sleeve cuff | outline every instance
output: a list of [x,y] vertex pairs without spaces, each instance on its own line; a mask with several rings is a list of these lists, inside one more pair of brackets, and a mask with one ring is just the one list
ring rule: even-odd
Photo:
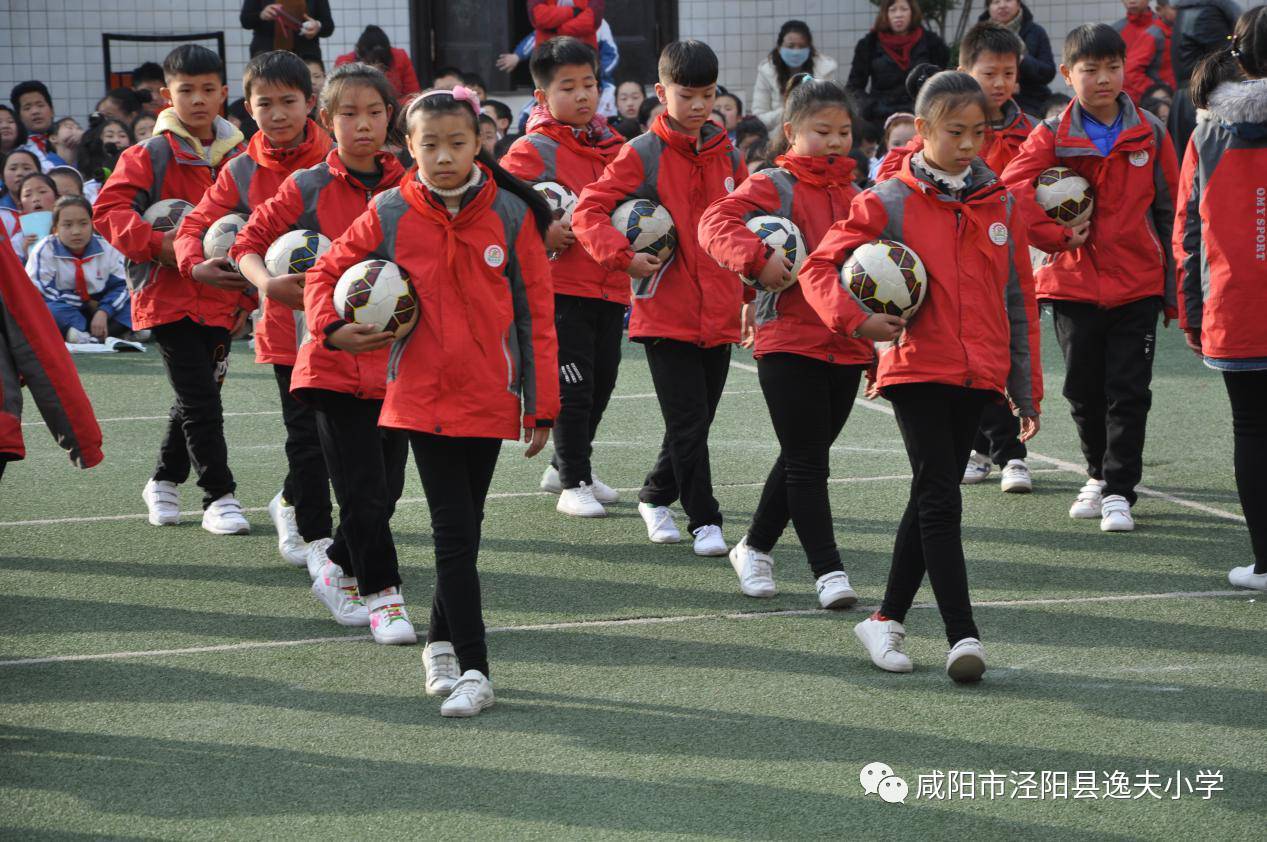
[[551,428],[555,425],[553,419],[543,419],[528,415],[523,416],[523,423],[522,425],[525,429],[530,428]]
[[322,331],[324,335],[323,346],[330,350],[341,350],[329,342],[329,338],[333,333],[347,324],[347,320],[335,320],[326,326]]

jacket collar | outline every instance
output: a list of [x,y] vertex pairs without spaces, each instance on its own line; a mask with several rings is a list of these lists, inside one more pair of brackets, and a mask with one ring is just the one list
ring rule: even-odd
[[66,259],[85,259],[105,253],[98,235],[94,234],[85,249],[82,255],[74,255],[56,236],[52,237],[53,245],[53,253],[55,257]]
[[901,180],[910,188],[928,197],[947,202],[966,204],[979,204],[994,199],[997,194],[1005,189],[995,174],[979,157],[973,160],[968,174],[966,188],[956,197],[943,191],[928,172],[922,168],[914,165],[913,158],[915,149],[907,152],[897,176]]
[[214,167],[219,165],[223,159],[240,146],[244,140],[243,133],[226,120],[217,116],[213,124],[214,138],[209,149],[204,149],[201,141],[192,134],[179,118],[174,107],[168,107],[161,112],[156,121],[154,134],[166,134],[172,145],[186,157],[198,158],[206,165]]
[[[396,157],[387,151],[379,151],[375,156],[376,161],[382,169],[383,176],[372,192],[376,194],[399,185],[406,173],[404,168]],[[360,190],[365,190],[369,189],[356,178],[348,169],[335,148],[328,153],[325,162],[330,172],[336,177]]]
[[710,120],[702,127],[698,150],[695,138],[672,128],[669,123],[667,113],[662,113],[652,122],[651,131],[669,146],[689,157],[703,159],[710,156],[728,153],[734,148],[726,131],[720,124]]
[[775,163],[795,176],[799,181],[820,187],[848,187],[853,185],[853,174],[857,163],[847,155],[807,156],[788,152],[778,157]]
[[1255,140],[1267,138],[1267,78],[1236,82],[1225,82],[1217,88],[1209,98],[1209,112],[1237,136]]
[[288,173],[314,166],[322,161],[332,146],[329,136],[310,118],[305,126],[303,138],[296,146],[288,148],[273,146],[263,131],[258,131],[251,139],[247,148],[247,154],[261,167],[283,173]]
[[[1056,135],[1055,153],[1057,157],[1102,156],[1086,131],[1084,111],[1076,97],[1058,117],[1048,121],[1049,127],[1053,127]],[[1124,92],[1118,94],[1117,103],[1121,111],[1122,124],[1120,133],[1111,152],[1132,151],[1139,147],[1139,141],[1152,137],[1152,130],[1129,97]]]

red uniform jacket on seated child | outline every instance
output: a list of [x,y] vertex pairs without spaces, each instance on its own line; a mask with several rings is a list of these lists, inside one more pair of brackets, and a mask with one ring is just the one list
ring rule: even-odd
[[[550,426],[559,408],[559,382],[549,263],[531,211],[521,199],[497,187],[482,167],[483,179],[466,193],[456,218],[418,179],[416,168],[406,174],[400,188],[381,193],[309,273],[307,284],[333,286],[346,269],[366,259],[391,260],[409,275],[418,298],[419,318],[411,333],[392,347],[381,426],[448,436],[518,439],[522,427]],[[342,319],[332,306],[309,311],[309,329],[315,337],[326,336]]]
[[1016,209],[1013,197],[979,159],[973,162],[966,194],[959,201],[937,189],[909,157],[898,175],[856,196],[848,219],[835,224],[801,270],[799,282],[808,302],[830,327],[847,336],[871,314],[841,283],[840,268],[858,246],[883,238],[904,243],[919,255],[929,278],[926,298],[893,347],[880,356],[877,379],[880,388],[897,384],[931,382],[1006,393],[1023,416],[1037,416],[1043,394],[1038,317],[1024,223]]
[[[248,224],[240,233],[230,255],[236,259],[249,252],[263,256],[277,238],[291,230],[312,230],[323,234],[332,241],[339,238],[364,211],[373,196],[398,186],[405,171],[394,155],[382,151],[376,156],[383,174],[378,185],[371,190],[359,182],[347,169],[337,151],[333,149],[324,162],[314,167],[296,172],[283,183],[277,194],[254,211]],[[301,343],[291,380],[291,390],[321,389],[350,394],[363,399],[382,400],[385,394],[389,348],[361,354],[351,354],[326,346],[323,335],[306,334]],[[324,275],[304,287],[305,312],[315,313],[332,307],[333,288],[337,278],[330,281]]]
[[[557,182],[579,195],[586,187],[599,179],[607,165],[616,157],[624,141],[608,127],[605,119],[597,119],[587,127],[578,130],[555,119],[545,106],[536,106],[528,122],[528,133],[515,141],[500,162],[507,171],[528,182]],[[627,305],[630,296],[629,279],[622,271],[606,269],[597,263],[581,245],[575,243],[551,262],[554,291],[559,294],[608,300]]]
[[674,339],[707,348],[740,341],[740,314],[745,290],[736,273],[717,264],[698,242],[698,226],[703,213],[713,201],[734,190],[747,176],[747,167],[720,124],[705,123],[697,150],[696,139],[670,128],[666,114],[659,115],[648,132],[627,143],[599,180],[584,189],[573,215],[573,228],[580,243],[604,268],[625,271],[634,257],[626,236],[612,225],[611,215],[617,206],[632,198],[645,198],[665,206],[675,223],[677,250],[654,275],[633,282],[633,307],[629,325],[631,339]]
[[207,151],[179,120],[173,107],[160,112],[151,138],[124,151],[94,204],[94,228],[128,259],[134,329],[141,330],[187,318],[204,325],[232,328],[239,308],[253,305],[239,292],[223,290],[197,282],[178,269],[162,266],[156,262],[164,236],[141,217],[152,204],[164,199],[181,199],[196,206],[215,180],[220,166],[244,150],[241,132],[221,117],[214,122],[215,139]]
[[[1174,148],[1160,120],[1136,107],[1124,93],[1117,102],[1122,111],[1122,130],[1108,156],[1102,156],[1084,128],[1082,107],[1076,98],[1059,117],[1046,120],[1032,132],[1002,176],[1029,225],[1030,240],[1035,247],[1051,254],[1051,259],[1038,270],[1036,280],[1039,299],[1085,302],[1109,309],[1152,297],[1162,298],[1168,318],[1177,315],[1174,255],[1165,243],[1173,227],[1178,174]],[[1035,202],[1035,179],[1046,169],[1057,166],[1068,167],[1089,181],[1096,204],[1088,240],[1076,250],[1065,250],[1071,230],[1048,217]]]
[[[807,255],[813,251],[834,223],[848,216],[851,202],[858,192],[852,181],[855,162],[845,155],[809,156],[788,153],[778,158],[779,169],[767,169],[753,175],[729,195],[716,200],[705,213],[699,225],[699,240],[720,264],[748,278],[757,278],[772,252],[745,224],[755,216],[772,215],[790,219],[801,230]],[[776,294],[759,289],[756,296],[756,336],[754,357],[772,353],[791,353],[839,364],[870,364],[876,357],[872,341],[831,332],[806,301],[798,283]]]
[[[261,130],[253,136],[244,155],[238,156],[221,171],[216,181],[180,226],[175,245],[181,272],[190,276],[194,267],[204,262],[203,235],[212,224],[227,214],[236,213],[246,216],[274,195],[291,173],[319,164],[333,146],[328,136],[315,122],[308,120],[303,141],[296,147],[285,149],[272,146]],[[266,298],[262,300],[262,315],[255,332],[256,362],[294,366],[298,345],[297,322],[301,316],[284,305]]]

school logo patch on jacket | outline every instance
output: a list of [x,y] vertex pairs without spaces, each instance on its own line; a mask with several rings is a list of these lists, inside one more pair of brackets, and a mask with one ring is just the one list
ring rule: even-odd
[[988,233],[991,240],[996,246],[1003,246],[1007,244],[1009,237],[1007,226],[1001,222],[995,222],[990,225]]
[[489,245],[484,252],[484,260],[487,265],[493,268],[498,268],[505,262],[505,252],[499,245]]

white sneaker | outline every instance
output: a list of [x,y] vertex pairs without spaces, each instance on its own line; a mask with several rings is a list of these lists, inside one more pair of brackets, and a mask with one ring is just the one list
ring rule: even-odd
[[[620,493],[607,485],[592,472],[591,477],[592,481],[591,485],[595,498],[599,503],[604,505],[618,502]],[[554,466],[548,465],[538,486],[543,491],[557,495],[562,493],[563,489],[558,471]]]
[[73,327],[67,329],[65,341],[72,344],[97,344],[98,340],[89,333],[85,332]]
[[1267,573],[1258,574],[1254,573],[1254,564],[1233,568],[1228,574],[1228,582],[1236,587],[1258,590],[1267,592]]
[[979,681],[986,670],[985,655],[984,648],[978,639],[969,637],[959,641],[948,651],[946,670],[947,674],[956,682],[967,683]]
[[1090,479],[1081,489],[1075,501],[1069,511],[1069,517],[1076,519],[1093,519],[1101,517],[1102,498],[1105,481]]
[[815,585],[821,607],[825,609],[845,609],[853,606],[858,601],[858,596],[851,586],[847,574],[842,571],[834,571],[817,578]]
[[855,635],[867,650],[873,663],[881,669],[892,672],[910,672],[914,669],[911,660],[904,652],[905,629],[902,623],[893,620],[881,621],[869,617],[855,626]]
[[298,530],[294,506],[285,505],[281,491],[268,504],[268,511],[278,534],[278,547],[283,558],[292,566],[303,567],[307,564],[308,544],[303,539]]
[[1127,500],[1121,495],[1110,495],[1103,498],[1101,512],[1101,532],[1130,532],[1134,530],[1135,526],[1131,511],[1131,507]]
[[1026,463],[1019,459],[1012,459],[1002,468],[1001,483],[1002,492],[1024,494],[1031,493],[1033,489],[1032,475]]
[[436,641],[426,645],[422,654],[425,676],[425,693],[430,696],[448,696],[453,690],[461,676],[459,664],[452,642]]
[[[775,596],[777,591],[773,576],[773,559],[769,554],[749,547],[746,535],[729,553],[730,562],[739,579],[741,593],[747,596],[757,598],[766,598]],[[696,540],[696,552],[699,553],[699,538]],[[716,527],[711,528],[717,529],[720,538],[720,530]]]
[[148,523],[157,526],[178,524],[181,520],[179,486],[169,481],[157,481],[151,478],[146,484],[143,490],[143,498],[148,510]]
[[983,482],[990,474],[993,466],[988,456],[972,451],[960,484],[973,485]]
[[598,518],[607,516],[606,509],[595,498],[594,488],[586,483],[582,483],[576,488],[561,490],[556,507],[558,512],[568,515],[585,518]]
[[440,710],[441,715],[447,717],[472,717],[495,704],[495,699],[492,686],[487,677],[477,670],[467,670],[459,679],[448,697],[442,704]]
[[598,477],[596,473],[591,472],[592,486],[594,490],[594,495],[598,502],[605,505],[618,502],[620,497],[619,492],[607,485]]
[[648,536],[652,543],[663,544],[672,544],[680,542],[681,536],[679,531],[674,522],[671,510],[667,507],[655,506],[645,503],[639,503],[639,512],[647,526]]
[[362,627],[370,625],[369,611],[358,590],[357,581],[354,577],[345,577],[342,569],[332,561],[327,561],[312,584],[311,589],[314,594],[330,611],[335,619],[340,625]]
[[240,502],[231,494],[226,494],[212,503],[204,512],[202,523],[204,530],[217,535],[244,535],[250,533],[250,526],[243,513]]
[[417,635],[408,616],[398,587],[394,586],[369,598],[368,603],[369,622],[373,639],[377,643],[387,645],[409,645],[417,643]]
[[321,568],[330,560],[327,553],[328,549],[334,543],[332,538],[322,538],[308,544],[305,560],[310,579],[315,580],[320,574]]
[[727,555],[729,549],[726,544],[720,526],[708,524],[694,530],[694,552],[697,556],[706,557],[714,557]]
[[563,490],[559,473],[557,469],[552,465],[547,465],[539,484],[540,490],[552,494],[560,494]]

